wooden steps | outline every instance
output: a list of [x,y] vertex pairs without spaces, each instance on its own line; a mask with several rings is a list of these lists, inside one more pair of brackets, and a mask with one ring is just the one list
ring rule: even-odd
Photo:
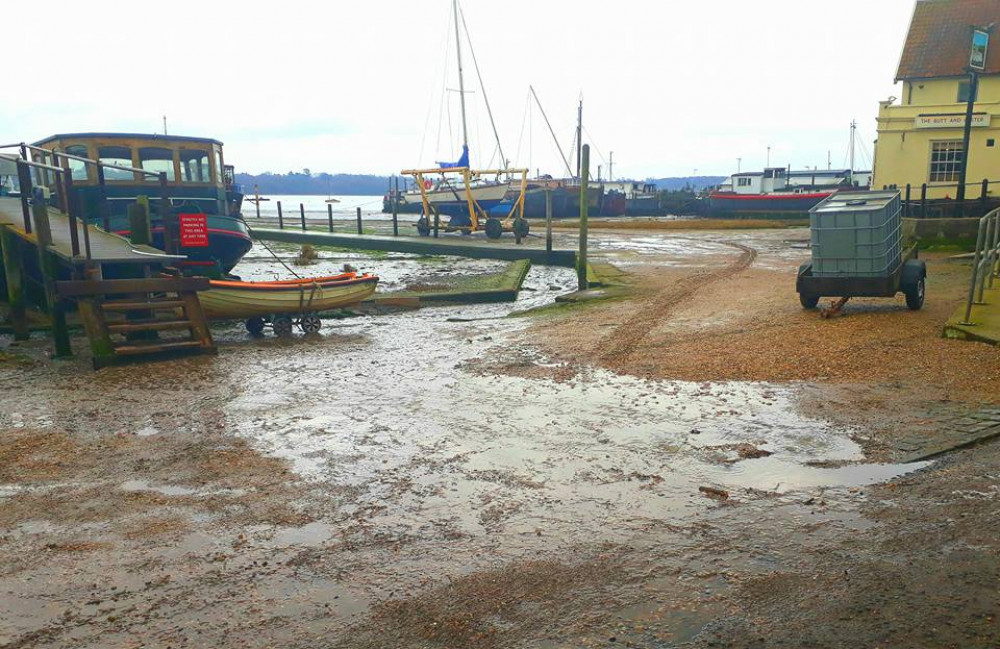
[[154,353],[152,351],[159,352],[194,349],[201,346],[201,341],[193,341],[161,342],[155,345],[156,350],[152,350],[153,345],[116,345],[115,350],[116,354],[133,355]]
[[[207,278],[154,278],[156,279],[90,280],[57,282],[59,296],[77,299],[81,318],[90,341],[95,369],[127,362],[156,359],[184,354],[214,354],[216,350],[196,292],[210,288]],[[165,332],[182,333],[182,337],[162,337]]]
[[147,301],[123,300],[117,300],[105,301],[102,306],[105,311],[122,311],[145,310],[156,309],[181,308],[185,304],[183,300],[161,299],[152,299]]
[[154,318],[149,320],[143,321],[130,320],[124,323],[116,323],[106,325],[110,333],[127,333],[141,331],[154,331],[192,329],[193,325],[191,321],[186,319],[174,320],[158,319]]

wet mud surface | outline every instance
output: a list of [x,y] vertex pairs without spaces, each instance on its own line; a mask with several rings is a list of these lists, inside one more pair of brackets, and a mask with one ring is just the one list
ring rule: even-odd
[[[795,243],[802,231],[685,235],[600,232],[592,247],[598,257],[630,270],[639,286],[659,286],[647,296],[539,318],[505,318],[510,313],[548,304],[576,283],[571,271],[533,268],[518,303],[437,308],[327,321],[320,335],[251,340],[237,323],[214,328],[220,356],[88,373],[85,358],[59,364],[43,359],[44,340],[4,348],[0,374],[0,647],[389,647],[784,646],[987,647],[997,645],[999,473],[997,445],[985,445],[930,462],[898,465],[877,451],[917,420],[889,412],[907,386],[890,391],[882,377],[796,381],[673,372],[659,364],[666,339],[686,331],[745,326],[730,313],[711,314],[702,299],[750,273],[786,274],[805,253]],[[345,262],[383,275],[395,286],[424,280],[441,268],[490,273],[492,262],[430,264],[418,259],[357,259],[327,251],[320,274]],[[967,404],[938,396],[918,420],[927,434]],[[251,258],[240,272],[255,279],[275,270],[273,263]],[[704,364],[712,374],[713,354],[696,351]],[[845,415],[852,399],[866,404]]]

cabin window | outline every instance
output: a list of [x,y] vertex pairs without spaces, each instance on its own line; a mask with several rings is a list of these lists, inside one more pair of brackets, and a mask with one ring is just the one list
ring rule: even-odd
[[742,187],[746,187],[751,185],[751,178],[741,177],[737,179],[738,181],[738,186]]
[[963,158],[962,141],[957,139],[952,141],[944,141],[932,142],[929,178],[930,182],[942,182],[957,181],[959,177],[959,171]]
[[[72,159],[68,159],[68,163],[71,170],[72,179],[75,181],[79,180],[84,181],[88,180],[88,169],[86,163]],[[71,155],[86,158],[90,156],[86,145],[70,145],[65,148],[65,153]]]
[[[157,173],[165,172],[168,182],[174,182],[176,179],[173,158],[173,151],[169,149],[152,147],[139,148],[140,168]],[[145,182],[158,182],[158,176],[152,176],[144,175]]]
[[223,174],[223,168],[221,152],[218,148],[214,148],[215,158],[215,162],[216,174],[221,178]]
[[[132,167],[132,155],[130,147],[114,146],[105,146],[98,149],[98,160],[103,163],[113,165],[120,167]],[[109,181],[117,181],[134,180],[133,172],[113,167],[105,167],[104,170],[105,179]]]
[[[961,82],[959,81],[957,103],[966,103],[969,101],[970,85],[971,85],[969,81]],[[978,83],[973,101],[978,101]]]
[[211,182],[211,176],[209,164],[209,155],[207,151],[193,150],[187,150],[181,149],[180,154],[181,174],[183,182],[198,183],[206,183]]

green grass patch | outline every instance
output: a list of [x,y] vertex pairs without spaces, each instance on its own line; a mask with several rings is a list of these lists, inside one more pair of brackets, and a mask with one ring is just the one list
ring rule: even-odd
[[931,252],[971,252],[975,251],[977,240],[973,237],[958,237],[954,238],[936,237],[927,237],[923,238],[919,238],[914,241],[920,250]]
[[481,301],[515,300],[532,263],[526,259],[510,263],[501,273],[456,276],[440,281],[427,282],[414,289],[377,294],[376,299],[416,298],[429,302],[440,301],[461,302],[465,296],[472,302]]

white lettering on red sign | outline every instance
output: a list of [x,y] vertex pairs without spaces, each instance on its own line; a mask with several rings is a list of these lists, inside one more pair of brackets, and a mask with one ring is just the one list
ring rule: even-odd
[[208,234],[207,219],[205,214],[178,214],[180,230],[180,243],[182,247],[206,247],[209,245]]

